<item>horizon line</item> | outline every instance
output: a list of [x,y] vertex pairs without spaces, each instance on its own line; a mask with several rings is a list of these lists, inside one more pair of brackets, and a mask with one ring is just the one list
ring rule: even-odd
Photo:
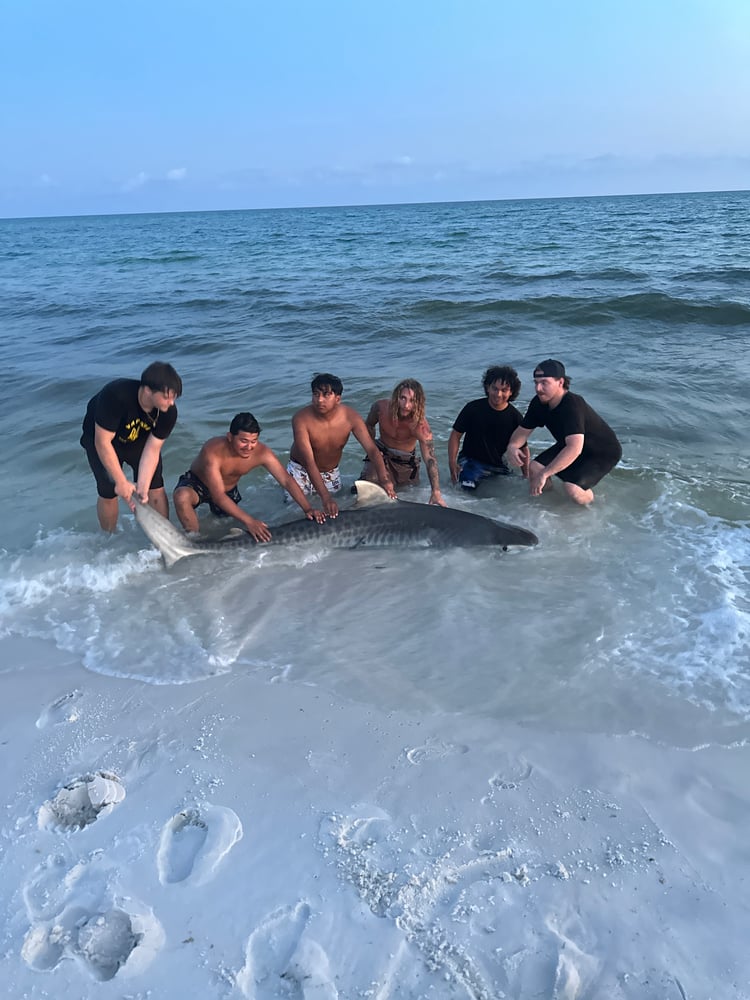
[[607,194],[539,196],[524,196],[489,198],[465,198],[441,200],[409,201],[357,202],[334,204],[312,204],[203,209],[157,210],[130,212],[88,212],[71,214],[47,215],[0,216],[0,222],[13,221],[144,216],[252,212],[304,211],[361,208],[412,207],[426,205],[451,205],[530,201],[596,200],[618,198],[669,197],[684,195],[730,194],[747,194],[750,188],[728,189],[625,192]]

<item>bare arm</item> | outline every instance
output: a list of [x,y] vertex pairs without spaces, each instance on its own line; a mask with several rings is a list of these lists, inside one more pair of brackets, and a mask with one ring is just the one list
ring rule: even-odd
[[390,498],[396,499],[397,495],[392,482],[385,467],[382,456],[367,428],[364,421],[356,412],[352,411],[352,424],[351,431],[364,450],[376,470],[380,484]]
[[563,470],[573,463],[580,455],[583,449],[584,441],[584,434],[575,434],[565,437],[565,446],[551,462],[545,467],[541,467],[541,471],[533,472],[530,477],[530,492],[532,496],[541,495],[545,484],[550,477]]
[[524,475],[528,476],[529,454],[527,443],[533,429],[517,426],[511,437],[506,451],[508,459],[513,466],[518,467],[524,470]]
[[204,462],[201,471],[201,478],[210,492],[211,500],[218,508],[241,523],[257,542],[266,542],[271,540],[271,533],[266,523],[248,514],[226,495],[219,456],[210,452],[204,455]]
[[418,428],[418,439],[422,456],[430,483],[431,493],[428,503],[433,505],[446,506],[440,490],[438,465],[435,455],[432,432],[426,419]]
[[379,400],[372,404],[372,405],[365,421],[367,429],[373,439],[376,437],[375,430],[379,422]]
[[448,455],[451,480],[454,485],[458,481],[459,471],[457,461],[462,437],[462,433],[453,429],[449,437],[448,446]]
[[[326,516],[334,518],[338,515],[338,506],[326,487],[316,463],[308,429],[303,413],[296,413],[292,420],[293,435],[294,439],[293,449],[298,461],[304,466],[316,491],[321,499],[323,510]],[[372,438],[368,436],[370,443],[375,448]]]
[[135,491],[138,500],[142,503],[148,502],[151,483],[158,464],[160,455],[164,441],[149,434],[138,465],[138,478]]
[[133,511],[134,503],[132,497],[136,490],[136,485],[128,480],[120,464],[113,446],[114,433],[95,423],[95,446],[101,462],[113,481],[116,495],[122,497]]
[[313,508],[295,480],[286,470],[273,452],[267,448],[267,454],[261,463],[264,467],[282,487],[286,489],[302,510],[306,518],[322,524],[325,520],[325,512],[313,509]]
[[525,444],[520,447],[521,461],[522,459],[521,469],[523,477],[528,479],[529,475],[531,458],[530,451],[528,444]]

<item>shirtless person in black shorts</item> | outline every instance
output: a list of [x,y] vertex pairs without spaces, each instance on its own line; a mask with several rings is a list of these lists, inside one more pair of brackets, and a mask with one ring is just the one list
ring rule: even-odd
[[553,474],[563,481],[565,492],[576,503],[588,506],[594,499],[592,488],[617,464],[622,454],[621,446],[613,430],[580,396],[569,392],[570,380],[561,361],[548,359],[535,366],[534,375],[536,397],[532,399],[519,427],[515,430],[508,446],[508,457],[512,464],[520,466],[522,449],[535,427],[547,426],[557,443],[536,456],[531,463],[529,472],[530,492],[533,497],[541,494]]
[[301,508],[307,518],[322,523],[325,519],[323,512],[314,510],[291,475],[287,473],[271,449],[259,441],[260,425],[250,412],[241,412],[234,417],[225,436],[211,438],[204,445],[188,471],[181,476],[172,496],[178,517],[185,531],[198,532],[199,526],[196,510],[205,501],[216,516],[233,516],[259,542],[268,542],[272,536],[267,524],[249,515],[238,506],[242,498],[237,487],[241,477],[256,467],[262,466],[286,489]]
[[[136,507],[134,497],[141,503],[147,502],[166,518],[169,514],[168,499],[164,488],[161,454],[163,443],[174,428],[177,418],[176,400],[182,393],[181,378],[170,364],[155,361],[143,371],[140,379],[118,379],[108,383],[89,402],[83,422],[80,443],[85,451],[97,485],[97,513],[100,525],[104,531],[115,532],[118,516],[118,497],[122,498],[132,510]],[[123,464],[129,464],[136,478],[135,484],[128,480],[123,470]]]

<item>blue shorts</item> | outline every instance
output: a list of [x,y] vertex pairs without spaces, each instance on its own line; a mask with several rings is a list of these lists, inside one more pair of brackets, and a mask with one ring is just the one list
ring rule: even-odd
[[504,464],[498,467],[486,465],[476,460],[468,458],[459,458],[458,463],[460,467],[459,483],[464,489],[471,490],[476,489],[477,485],[484,479],[499,475],[511,475],[511,470]]
[[[208,503],[210,509],[213,514],[220,517],[231,516],[214,504],[211,498],[210,492],[204,483],[189,469],[187,472],[180,476],[176,488],[186,487],[192,489],[198,496],[198,502],[195,506],[196,508],[204,503]],[[238,504],[241,502],[242,498],[236,485],[232,490],[226,492],[226,496],[234,502]]]

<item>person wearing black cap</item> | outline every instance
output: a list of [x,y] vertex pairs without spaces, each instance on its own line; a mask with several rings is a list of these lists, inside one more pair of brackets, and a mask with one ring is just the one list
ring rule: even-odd
[[613,430],[580,396],[569,391],[570,381],[560,360],[548,359],[536,365],[533,375],[536,395],[531,401],[519,427],[513,433],[508,448],[508,458],[511,464],[521,467],[523,459],[522,451],[535,427],[547,427],[557,443],[536,456],[529,468],[530,493],[533,497],[541,494],[552,475],[562,480],[566,494],[578,504],[589,505],[594,499],[592,488],[615,466],[622,456],[622,448]]

